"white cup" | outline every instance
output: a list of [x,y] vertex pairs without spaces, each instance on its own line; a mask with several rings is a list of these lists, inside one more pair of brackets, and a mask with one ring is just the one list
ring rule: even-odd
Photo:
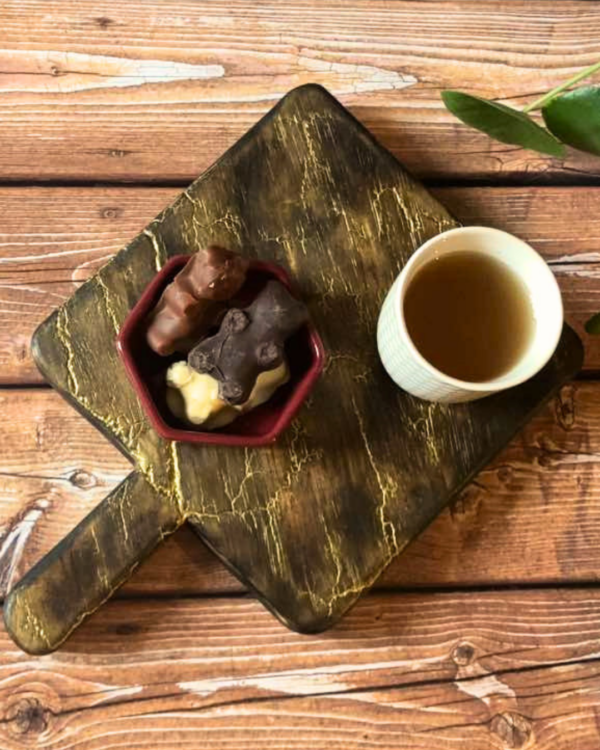
[[[394,282],[383,304],[378,322],[377,339],[379,353],[384,366],[391,378],[404,390],[425,400],[447,403],[471,401],[520,384],[535,375],[548,361],[556,349],[563,326],[563,307],[558,285],[549,267],[537,252],[522,240],[501,230],[484,227],[467,227],[453,229],[433,237],[416,250]],[[461,251],[476,252],[495,258],[507,264],[526,286],[530,295],[536,323],[534,334],[528,348],[510,370],[496,379],[483,382],[467,382],[449,376],[438,370],[421,355],[409,336],[404,317],[404,299],[406,291],[415,275],[422,267],[440,256]]]

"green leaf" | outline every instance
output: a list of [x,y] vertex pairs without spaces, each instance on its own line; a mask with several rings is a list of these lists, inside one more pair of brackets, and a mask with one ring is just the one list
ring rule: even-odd
[[588,334],[595,335],[600,335],[600,312],[593,316],[587,321],[585,325],[585,329]]
[[595,154],[600,156],[600,86],[587,86],[567,93],[550,101],[542,110],[544,120],[548,128],[563,142],[577,149]]
[[463,122],[491,136],[500,142],[516,145],[543,153],[558,157],[564,156],[564,147],[554,136],[540,126],[528,115],[498,103],[456,91],[442,91],[442,98],[445,105],[451,112]]

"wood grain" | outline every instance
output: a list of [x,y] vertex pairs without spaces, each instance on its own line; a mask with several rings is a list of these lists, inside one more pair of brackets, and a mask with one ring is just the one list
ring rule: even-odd
[[[53,2],[11,0],[0,5],[0,172],[4,180],[190,180],[202,171],[292,86],[312,79],[330,87],[417,175],[434,178],[486,178],[535,182],[536,188],[451,188],[434,191],[462,221],[508,228],[533,242],[556,265],[569,320],[580,333],[583,320],[600,308],[597,189],[540,189],[542,180],[583,181],[597,177],[599,160],[570,152],[565,164],[493,142],[457,123],[440,107],[439,90],[456,87],[518,105],[600,57],[600,7],[585,2],[371,2],[252,2],[174,3],[164,0]],[[57,655],[34,660],[19,652],[4,632],[0,633],[0,745],[3,750],[141,748],[361,748],[596,750],[600,744],[599,600],[596,590],[529,591],[439,595],[374,594],[363,599],[344,622],[328,636],[307,638],[286,631],[255,602],[244,598],[110,602]],[[598,581],[600,538],[600,383],[581,383],[567,389],[384,574],[380,587]],[[178,189],[13,189],[0,191],[0,384],[41,382],[28,354],[33,328],[173,198]],[[126,475],[130,464],[51,391],[0,391],[0,594]],[[180,530],[143,566],[121,594],[129,597],[241,592],[241,587],[187,529]],[[600,372],[600,339],[586,339],[586,370]]]
[[4,750],[19,750],[36,745],[59,750],[162,747],[177,748],[332,748],[341,750],[373,747],[440,750],[456,747],[503,750],[526,747],[535,750],[596,750],[600,739],[597,717],[600,706],[600,592],[577,589],[463,594],[373,595],[363,598],[345,620],[325,636],[300,636],[283,628],[256,601],[222,599],[112,602],[87,622],[60,653],[33,661],[17,650],[2,630],[0,634],[0,744]]
[[[40,383],[42,379],[30,357],[29,343],[33,330],[85,280],[100,268],[166,205],[176,197],[180,189],[144,188],[0,188],[0,213],[3,219],[0,229],[0,383]],[[600,210],[600,188],[523,188],[447,188],[433,190],[434,194],[464,223],[496,226],[512,232],[531,242],[554,265],[563,292],[567,319],[583,338],[586,351],[585,369],[600,370],[600,337],[586,336],[582,323],[600,308]]]
[[[566,388],[477,479],[383,574],[378,587],[454,586],[597,581],[600,573],[600,383],[582,382]],[[5,429],[0,432],[0,579],[4,593],[8,579],[17,580],[131,471],[129,462],[53,392],[48,390],[0,390]],[[123,596],[192,594],[242,591],[241,586],[188,529],[181,529],[143,565],[121,592]]]
[[219,0],[209,4],[135,0],[118,4],[103,0],[55,0],[50,14],[44,0],[5,0],[0,7],[0,172],[4,179],[190,180],[203,171],[289,89],[306,82],[319,82],[330,89],[419,177],[487,177],[513,179],[583,178],[599,173],[600,160],[572,151],[563,165],[546,157],[494,142],[458,123],[441,105],[440,90],[457,88],[519,106],[600,58],[600,9],[597,4],[566,0],[493,2],[419,2],[374,0],[310,2]]

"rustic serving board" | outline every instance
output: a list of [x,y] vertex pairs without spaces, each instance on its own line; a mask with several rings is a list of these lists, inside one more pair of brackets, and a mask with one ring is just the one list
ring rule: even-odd
[[[418,401],[400,391],[385,374],[376,354],[375,332],[379,306],[399,270],[416,247],[432,235],[455,225],[455,221],[337,101],[320,87],[310,85],[292,91],[211,168],[36,331],[33,344],[35,359],[47,379],[130,457],[136,467],[131,475],[15,586],[4,607],[7,629],[18,644],[31,654],[52,651],[121,584],[163,538],[187,520],[205,542],[287,625],[306,633],[331,626],[396,555],[438,514],[448,501],[505,444],[543,402],[581,366],[582,350],[579,339],[567,326],[555,357],[537,377],[516,389],[473,404],[446,406]],[[313,394],[292,425],[273,447],[252,450],[171,443],[158,437],[144,415],[115,350],[114,338],[127,314],[157,270],[174,254],[191,253],[213,241],[286,266],[295,278],[327,349],[327,367]]]

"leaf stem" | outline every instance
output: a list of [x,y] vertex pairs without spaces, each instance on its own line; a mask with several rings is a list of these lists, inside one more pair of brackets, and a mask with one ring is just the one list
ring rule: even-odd
[[527,106],[522,111],[525,113],[540,109],[552,99],[559,94],[581,80],[591,75],[595,72],[600,69],[600,61],[581,71],[571,78],[553,89]]

